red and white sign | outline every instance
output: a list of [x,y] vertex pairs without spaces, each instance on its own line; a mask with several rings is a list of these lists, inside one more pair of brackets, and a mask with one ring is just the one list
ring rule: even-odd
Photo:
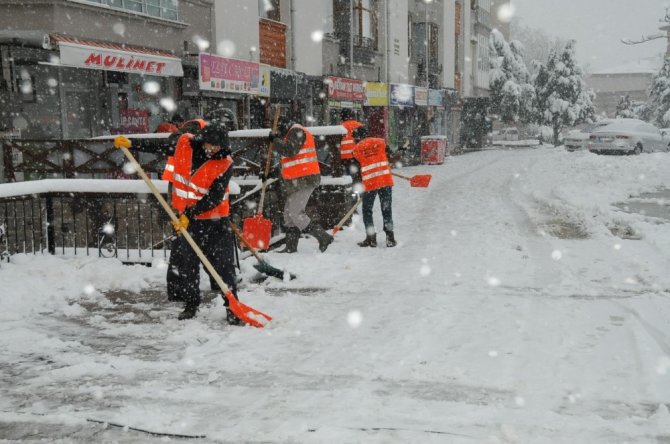
[[328,98],[338,100],[364,102],[366,99],[366,90],[363,81],[351,79],[335,77],[328,77],[326,81],[328,88]]
[[130,51],[117,50],[94,46],[83,45],[61,41],[59,44],[61,65],[88,68],[167,77],[183,77],[181,59],[174,57],[169,57]]
[[149,133],[149,116],[147,110],[133,109],[119,110],[119,134],[126,134]]

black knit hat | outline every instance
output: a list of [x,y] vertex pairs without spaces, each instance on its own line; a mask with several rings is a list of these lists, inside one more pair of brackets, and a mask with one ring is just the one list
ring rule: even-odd
[[369,137],[369,133],[366,127],[364,126],[360,126],[353,131],[352,135],[356,143],[363,139]]
[[211,121],[198,133],[198,138],[201,142],[222,147],[229,147],[229,140],[228,131],[225,125],[218,121]]

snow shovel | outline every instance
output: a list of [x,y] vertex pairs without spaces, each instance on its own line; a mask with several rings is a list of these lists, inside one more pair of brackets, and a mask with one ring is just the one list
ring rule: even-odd
[[412,187],[416,187],[427,188],[433,176],[429,174],[422,174],[416,175],[409,177],[396,173],[392,172],[391,174],[395,176],[409,181],[411,186]]
[[352,207],[332,230],[332,234],[333,236],[339,231],[346,221],[350,218],[357,208],[362,202],[362,197],[359,195],[357,202]]
[[[262,183],[261,194],[257,213],[255,216],[247,218],[243,221],[243,235],[246,241],[256,249],[262,251],[269,248],[272,230],[272,222],[268,219],[264,218],[262,214],[267,183],[267,178],[271,165],[273,144],[269,143],[265,168],[265,174]],[[278,106],[275,110],[272,132],[275,132],[277,128],[280,108]]]
[[[248,242],[235,224],[231,220],[230,226],[235,234],[245,246],[248,250],[249,249],[258,262],[254,267],[258,271],[269,276],[276,277],[283,280],[285,275],[284,271],[272,266],[268,263],[260,256],[255,248]],[[291,280],[296,278],[296,276],[290,273],[288,273]]]
[[[244,322],[252,326],[260,328],[264,327],[264,320],[271,321],[272,317],[244,304],[239,301],[225,283],[190,235],[187,230],[181,230],[181,233],[189,244],[207,270],[214,279],[223,293],[222,295],[229,303],[229,308],[234,315]],[[135,170],[145,182],[159,202],[170,218],[172,222],[178,222],[178,219],[174,212],[128,149],[132,143],[126,138],[122,136],[118,136],[114,141],[114,146],[122,150],[124,154]]]

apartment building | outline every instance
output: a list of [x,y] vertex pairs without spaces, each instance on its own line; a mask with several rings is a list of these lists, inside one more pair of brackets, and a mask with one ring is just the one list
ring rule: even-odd
[[29,0],[1,0],[0,5],[0,98],[3,103],[0,119],[0,129],[11,129],[23,138],[75,138],[119,132],[153,131],[158,124],[175,113],[179,101],[183,75],[182,56],[186,53],[198,51],[194,42],[212,39],[210,17],[213,0],[59,0],[50,1]]

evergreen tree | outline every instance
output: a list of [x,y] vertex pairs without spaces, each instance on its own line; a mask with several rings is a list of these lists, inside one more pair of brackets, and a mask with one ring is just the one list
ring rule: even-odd
[[669,126],[670,120],[670,59],[666,59],[660,71],[653,79],[650,95],[650,101],[647,108],[647,114],[650,120],[659,127],[664,128]]
[[593,101],[595,95],[592,90],[588,89],[582,77],[584,72],[575,60],[575,41],[571,40],[561,51],[551,51],[547,64],[539,66],[535,79],[536,101],[538,123],[551,126],[553,130],[553,144],[558,146],[558,138],[560,130],[566,125],[570,126],[581,123],[592,122],[595,116]]
[[533,104],[534,88],[530,81],[530,75],[523,59],[521,43],[515,41],[508,44],[502,34],[497,30],[492,30],[489,41],[490,59],[490,79],[489,83],[491,102],[490,112],[499,115],[502,121],[509,124],[517,122],[528,123],[531,119],[533,114],[532,109]]

